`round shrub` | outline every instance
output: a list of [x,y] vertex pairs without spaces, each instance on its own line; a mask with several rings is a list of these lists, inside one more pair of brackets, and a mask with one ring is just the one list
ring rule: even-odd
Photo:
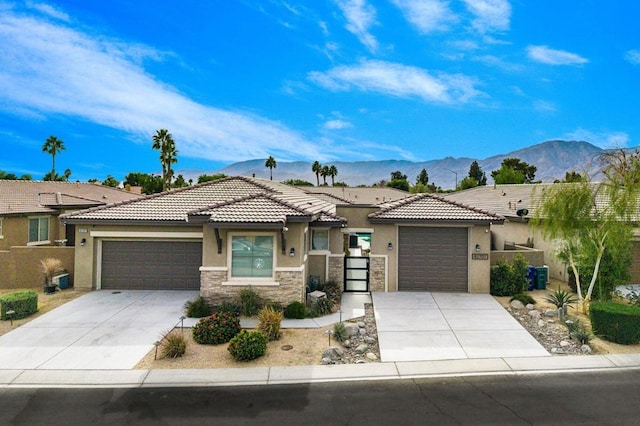
[[612,302],[592,302],[589,307],[589,313],[593,331],[597,335],[607,340],[621,344],[635,344],[640,342],[640,307]]
[[267,345],[267,337],[259,331],[251,331],[243,330],[233,338],[229,343],[228,350],[233,357],[239,361],[247,361],[252,360],[264,355],[266,353]]
[[306,307],[302,302],[294,301],[287,305],[284,312],[284,317],[290,319],[304,319],[306,315]]
[[514,295],[513,295],[510,300],[511,301],[516,300],[520,301],[524,305],[531,304],[535,304],[536,302],[534,298],[529,295],[525,293],[519,293]]
[[192,330],[193,337],[196,342],[202,344],[219,344],[228,342],[236,335],[240,332],[241,328],[239,318],[236,316],[227,312],[219,312],[211,315],[210,317],[201,319]]
[[[0,296],[0,315],[2,320],[13,320],[25,318],[37,312],[38,308],[38,297],[35,291],[28,290],[30,291],[21,291],[7,294]],[[11,316],[6,314],[10,311],[15,311]]]

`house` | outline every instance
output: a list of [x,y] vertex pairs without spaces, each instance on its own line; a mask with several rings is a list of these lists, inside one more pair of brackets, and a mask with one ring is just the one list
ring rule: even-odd
[[66,226],[57,220],[59,215],[74,211],[142,197],[141,196],[114,188],[94,184],[46,181],[0,180],[0,271],[0,288],[34,286],[42,283],[38,260],[47,257],[56,257],[61,259],[65,267],[71,271],[74,264],[73,260],[75,232],[73,225]]
[[319,192],[317,187],[297,188],[273,181],[246,177],[230,177],[138,199],[88,209],[61,216],[63,222],[76,228],[75,286],[96,289],[199,289],[202,295],[215,304],[233,299],[241,289],[250,286],[264,297],[285,304],[295,300],[304,301],[307,279],[312,275],[343,283],[345,291],[395,291],[428,290],[489,292],[489,228],[492,223],[503,223],[500,216],[475,209],[429,194],[412,195],[393,189],[393,197],[387,198],[386,189],[375,195],[376,188],[360,188],[358,199],[367,202],[358,204],[355,196],[342,196]]
[[[503,254],[512,252],[515,247],[535,255],[530,258],[536,259],[536,254],[543,254],[543,261],[539,261],[535,266],[542,266],[543,263],[549,266],[549,277],[564,281],[568,281],[567,265],[563,264],[554,254],[557,250],[558,246],[556,242],[544,239],[538,230],[529,225],[530,220],[534,217],[536,208],[536,194],[542,193],[551,183],[541,183],[539,184],[510,184],[487,186],[481,186],[458,192],[448,194],[444,197],[450,200],[474,206],[502,216],[507,220],[502,224],[495,224],[491,227],[492,245],[492,263],[501,258]],[[640,231],[637,227],[634,231],[633,244],[633,264],[631,268],[631,278],[633,283],[640,283]]]

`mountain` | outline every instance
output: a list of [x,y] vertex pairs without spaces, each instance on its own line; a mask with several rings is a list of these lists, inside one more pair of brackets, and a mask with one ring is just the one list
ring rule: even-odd
[[[587,171],[594,172],[593,162],[604,150],[584,141],[573,141],[553,140],[544,142],[522,149],[484,159],[446,157],[442,159],[418,162],[394,160],[342,162],[341,161],[326,163],[335,165],[339,171],[335,181],[346,182],[349,186],[370,185],[383,179],[389,181],[391,172],[400,171],[408,176],[409,182],[414,183],[417,176],[423,168],[427,170],[429,177],[429,182],[446,189],[452,188],[468,174],[470,164],[476,159],[491,183],[491,171],[499,168],[504,158],[515,157],[537,167],[536,180],[547,182],[563,178],[567,171],[575,170],[579,172]],[[273,170],[274,178],[280,181],[295,179],[305,180],[315,184],[316,176],[311,170],[311,162],[297,161],[293,162],[277,162],[277,167]],[[235,163],[216,171],[205,172],[208,174],[219,173],[269,178],[269,171],[264,165],[265,159],[258,159]],[[193,174],[190,169],[189,176],[196,181],[199,174]]]

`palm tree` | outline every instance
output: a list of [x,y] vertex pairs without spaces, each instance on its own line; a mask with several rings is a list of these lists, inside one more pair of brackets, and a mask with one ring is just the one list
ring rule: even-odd
[[160,151],[160,160],[162,167],[162,173],[163,191],[170,189],[174,170],[170,167],[177,162],[177,156],[178,152],[174,141],[171,134],[169,133],[167,129],[161,129],[156,132],[156,134],[152,137],[153,141],[152,149]]
[[314,161],[314,162],[312,165],[312,170],[315,174],[317,179],[317,186],[320,186],[319,181],[319,177],[322,170],[322,166],[320,162],[318,161]]
[[45,142],[42,147],[42,151],[52,155],[52,169],[50,177],[51,178],[47,180],[56,180],[55,165],[55,155],[59,152],[65,150],[64,142],[56,137],[51,135]]
[[325,165],[326,166],[323,166],[320,172],[320,174],[323,178],[323,185],[327,186],[326,180],[327,176],[331,175],[330,174],[330,170],[329,166]]
[[331,165],[329,168],[329,176],[331,177],[332,185],[333,186],[335,185],[334,178],[338,175],[338,171],[336,166],[335,165]]
[[266,167],[270,169],[270,180],[273,180],[272,174],[272,170],[277,167],[276,161],[273,156],[269,156],[265,163],[265,167]]

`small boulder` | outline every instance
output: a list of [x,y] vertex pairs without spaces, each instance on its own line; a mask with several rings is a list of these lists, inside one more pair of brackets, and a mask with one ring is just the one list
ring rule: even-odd
[[323,360],[325,358],[327,358],[332,361],[343,358],[344,352],[341,348],[335,347],[329,347],[323,352],[322,356]]
[[357,321],[357,324],[359,328],[363,328],[365,327],[365,323],[363,321],[359,321],[358,323]]
[[523,303],[518,300],[514,300],[510,302],[510,307],[516,310],[520,310],[524,309],[524,307]]
[[534,305],[530,303],[525,306],[527,310],[532,310],[534,309]]
[[563,340],[560,342],[560,346],[563,348],[569,347],[570,345],[569,341]]
[[328,358],[322,358],[321,363],[321,365],[328,365],[332,364],[332,360]]
[[360,344],[355,350],[355,351],[357,354],[361,354],[365,353],[368,349],[369,348],[368,345],[363,343],[364,344]]
[[539,321],[538,319],[538,326],[540,327],[544,327],[546,325],[545,321],[544,321],[540,319]]
[[364,328],[360,328],[359,330],[359,334],[362,336],[366,335],[366,330]]
[[581,352],[587,354],[591,354],[592,352],[592,351],[591,347],[587,344],[583,344],[581,347]]
[[557,309],[547,309],[544,314],[545,316],[550,317],[555,317],[559,314],[558,313]]
[[378,359],[377,355],[371,352],[367,352],[369,353],[366,353],[366,358],[371,361],[376,361]]
[[344,325],[347,332],[349,336],[354,336],[358,334],[359,332],[359,328],[357,324],[355,323],[349,322],[345,322]]
[[373,337],[369,336],[365,336],[364,338],[364,342],[368,344],[374,344],[376,341],[377,340]]
[[529,316],[535,319],[539,319],[541,317],[541,313],[539,311],[535,310],[532,310],[528,312],[528,314]]

